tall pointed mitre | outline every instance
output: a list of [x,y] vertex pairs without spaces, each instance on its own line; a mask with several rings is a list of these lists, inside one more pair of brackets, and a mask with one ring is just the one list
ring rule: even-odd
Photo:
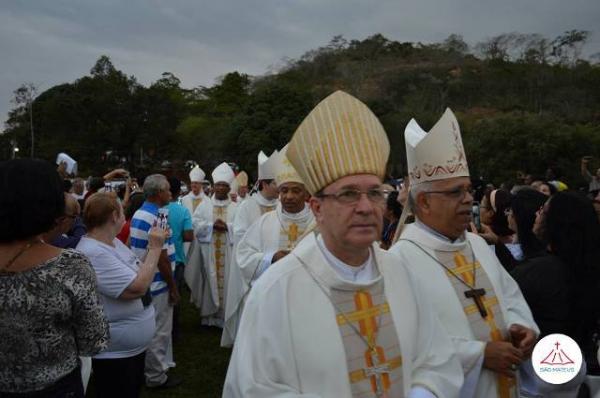
[[231,190],[229,191],[232,193],[237,193],[239,186],[236,178],[234,176],[234,178],[230,185]]
[[278,151],[276,149],[270,157],[267,157],[262,150],[258,156],[258,180],[271,180],[275,178],[274,158]]
[[205,176],[205,172],[197,165],[193,167],[189,174],[190,182],[201,182],[204,180]]
[[300,176],[294,168],[288,159],[286,155],[289,143],[280,151],[274,159],[274,167],[276,172],[275,179],[276,185],[279,186],[285,183],[292,182],[304,184]]
[[212,175],[213,183],[217,183],[222,182],[229,184],[231,184],[235,177],[235,175],[231,167],[225,162],[223,162],[213,170]]
[[292,137],[287,152],[287,157],[300,176],[311,195],[344,176],[359,174],[372,174],[384,179],[390,148],[388,138],[379,120],[364,103],[342,91],[337,91],[320,102],[303,121]]
[[236,177],[236,182],[237,180],[238,187],[248,186],[248,176],[246,172],[245,171],[241,171]]
[[470,176],[457,118],[448,107],[442,117],[427,134],[413,119],[409,122],[405,130],[405,141],[408,169],[411,185],[417,185],[424,182],[459,177]]

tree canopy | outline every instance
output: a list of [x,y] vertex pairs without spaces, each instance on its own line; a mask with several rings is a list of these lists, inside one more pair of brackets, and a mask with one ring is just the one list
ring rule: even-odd
[[165,162],[194,160],[208,172],[221,161],[234,161],[252,174],[256,172],[256,155],[261,149],[268,153],[283,146],[312,107],[335,90],[342,89],[364,101],[379,117],[387,131],[392,147],[389,171],[398,177],[405,172],[404,127],[413,116],[426,129],[431,127],[447,106],[454,110],[460,122],[472,174],[496,182],[512,178],[517,169],[541,175],[548,165],[560,165],[567,178],[576,179],[578,174],[578,157],[585,155],[600,155],[600,65],[580,58],[590,32],[572,30],[552,39],[536,34],[505,33],[470,46],[459,35],[453,34],[442,42],[429,44],[392,41],[379,33],[359,41],[336,36],[325,46],[309,51],[297,59],[289,59],[279,70],[258,77],[236,72],[225,73],[212,87],[183,88],[180,79],[168,71],[147,87],[114,66],[108,56],[102,55],[87,75],[71,83],[57,85],[41,93],[33,100],[33,85],[24,85],[15,91],[15,108],[9,112],[5,134],[0,135],[0,160],[11,157],[9,140],[16,140],[22,157],[30,153],[30,120],[35,128],[35,155],[53,160],[58,152],[65,151],[80,161],[82,172],[98,174],[119,163],[133,170],[153,170]]

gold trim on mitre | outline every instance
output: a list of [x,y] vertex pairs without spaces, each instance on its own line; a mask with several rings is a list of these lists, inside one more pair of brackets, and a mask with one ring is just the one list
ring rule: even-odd
[[359,174],[372,174],[384,179],[390,148],[388,138],[379,120],[365,104],[343,91],[336,91],[318,104],[303,121],[294,134],[288,146],[287,157],[300,176],[309,192],[314,194],[344,176]]
[[248,175],[245,171],[242,171],[236,176],[236,180],[239,186],[248,186]]
[[280,151],[279,151],[274,159],[275,179],[276,185],[279,186],[285,183],[293,182],[305,185],[301,178],[288,159],[286,154],[289,143]]
[[405,130],[405,141],[408,169],[411,185],[416,185],[424,182],[433,181],[457,177],[470,177],[469,170],[458,122],[453,112],[448,108],[428,134],[420,127],[414,119],[410,121]]

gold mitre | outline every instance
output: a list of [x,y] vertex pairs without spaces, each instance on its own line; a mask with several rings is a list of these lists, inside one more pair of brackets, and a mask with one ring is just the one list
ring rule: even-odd
[[414,119],[410,121],[405,130],[405,140],[408,169],[411,185],[416,185],[424,182],[459,177],[470,176],[465,152],[457,119],[451,110],[447,108],[444,114],[428,134],[420,127]]
[[275,179],[276,185],[279,186],[285,183],[292,182],[304,184],[300,176],[294,168],[288,159],[286,154],[289,144],[279,151],[274,159]]
[[248,176],[246,172],[245,171],[241,171],[236,177],[236,180],[239,187],[246,186],[247,188],[248,184]]
[[372,174],[384,179],[390,148],[388,138],[379,120],[365,104],[343,91],[336,91],[318,104],[303,121],[294,134],[288,146],[287,157],[300,176],[309,192],[313,194],[339,179],[345,176],[359,174]]

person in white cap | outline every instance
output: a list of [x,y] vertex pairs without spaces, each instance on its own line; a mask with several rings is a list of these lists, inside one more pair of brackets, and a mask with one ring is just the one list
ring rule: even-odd
[[404,229],[399,240],[389,251],[400,257],[399,264],[411,269],[424,286],[426,295],[432,299],[435,310],[449,335],[453,338],[465,375],[465,382],[460,397],[519,397],[515,369],[530,355],[539,332],[528,306],[518,286],[501,265],[494,253],[481,237],[468,232],[473,200],[469,171],[458,123],[453,113],[448,109],[428,134],[422,130],[413,118],[406,128],[405,134],[408,168],[411,183],[408,204],[416,217],[415,222]]
[[240,241],[249,227],[264,213],[274,210],[278,201],[278,194],[277,187],[274,180],[275,176],[274,159],[277,152],[276,150],[269,158],[261,151],[258,156],[258,192],[253,195],[239,205],[234,223],[234,239],[236,244]]
[[185,269],[185,279],[191,291],[191,301],[199,308],[201,319],[203,325],[223,327],[226,292],[226,284],[231,257],[232,242],[232,224],[235,213],[235,204],[231,202],[228,195],[231,184],[234,179],[234,172],[228,164],[223,161],[212,173],[214,188],[214,194],[211,199],[202,201],[193,213],[192,220],[196,242],[188,258],[188,263]]
[[348,94],[338,91],[325,99],[309,114],[296,131],[288,147],[287,156],[311,194],[310,204],[320,233],[311,233],[301,240],[294,249],[259,278],[253,286],[244,309],[225,383],[223,397],[319,397],[323,398],[354,397],[456,397],[464,378],[450,339],[444,332],[431,307],[430,302],[406,267],[398,263],[397,257],[379,248],[376,242],[381,234],[384,193],[381,187],[390,150],[386,134],[377,118],[364,104]]
[[231,346],[234,342],[245,299],[253,283],[273,264],[287,255],[301,237],[314,222],[314,217],[307,203],[310,196],[298,174],[285,155],[286,147],[274,156],[275,179],[279,192],[279,201],[275,211],[267,212],[252,224],[236,247],[235,252],[236,261],[231,264],[225,322],[221,346]]
[[[208,198],[204,192],[202,183],[205,178],[205,172],[196,164],[191,170],[189,174],[190,184],[190,192],[181,198],[181,203],[189,212],[191,216],[200,203]],[[190,243],[185,241],[184,245],[184,253],[189,253],[191,245],[194,245],[195,240]]]
[[190,192],[182,198],[182,205],[187,208],[191,215],[195,210],[200,203],[208,197],[204,194],[202,182],[204,181],[205,176],[205,172],[197,165],[193,167],[189,174],[190,182]]

